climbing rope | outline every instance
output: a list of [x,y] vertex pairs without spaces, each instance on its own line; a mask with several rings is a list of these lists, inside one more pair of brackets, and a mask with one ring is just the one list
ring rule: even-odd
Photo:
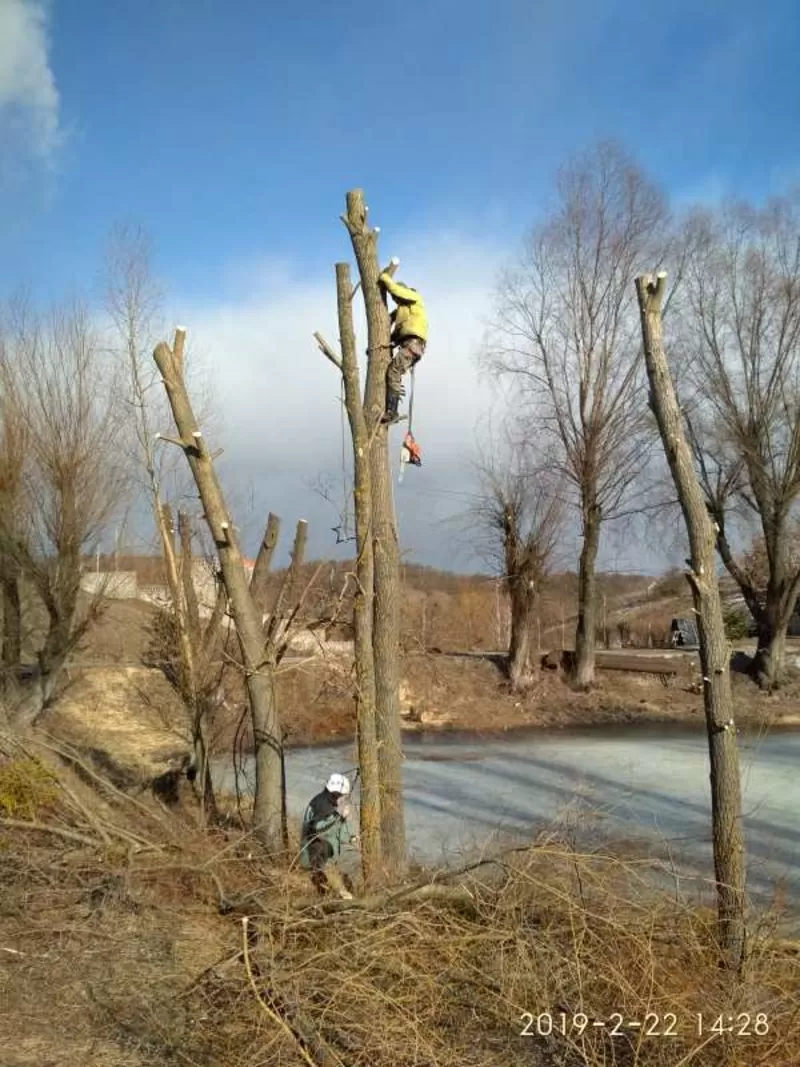
[[350,497],[347,479],[346,444],[346,410],[344,377],[341,379],[341,453],[342,475],[343,508],[342,517],[342,527],[345,539],[349,539],[349,501]]

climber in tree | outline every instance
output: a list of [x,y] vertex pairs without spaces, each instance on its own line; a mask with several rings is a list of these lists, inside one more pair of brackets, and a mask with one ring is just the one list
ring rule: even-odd
[[397,306],[391,314],[392,329],[391,340],[394,351],[387,370],[386,383],[386,410],[382,421],[392,423],[399,420],[398,408],[400,399],[404,394],[402,378],[424,355],[427,341],[428,323],[424,301],[416,290],[394,280],[389,272],[385,271],[379,277],[380,283],[392,297]]

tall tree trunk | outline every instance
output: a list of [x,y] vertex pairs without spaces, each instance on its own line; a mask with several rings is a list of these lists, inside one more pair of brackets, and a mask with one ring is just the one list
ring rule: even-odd
[[513,693],[523,690],[531,684],[531,667],[530,663],[531,645],[531,631],[535,617],[536,595],[534,582],[522,574],[509,580],[509,591],[511,607],[511,629],[508,659],[508,673]]
[[685,519],[691,551],[687,576],[692,592],[699,628],[700,654],[704,686],[704,704],[709,747],[713,846],[717,889],[719,940],[725,962],[731,968],[740,968],[744,959],[746,930],[745,917],[745,853],[743,837],[739,759],[733,711],[730,671],[730,651],[726,637],[716,567],[716,533],[694,467],[663,345],[661,309],[666,274],[661,273],[655,280],[649,275],[636,279],[651,402]]
[[372,495],[369,430],[362,403],[352,309],[352,285],[349,264],[339,263],[336,268],[338,319],[341,351],[341,370],[344,383],[346,407],[352,436],[354,464],[354,501],[356,544],[356,592],[354,600],[354,646],[357,692],[357,720],[361,797],[360,813],[362,844],[361,854],[364,879],[367,884],[375,880],[381,866],[381,815],[379,753],[376,717],[376,685],[373,640],[374,584],[374,560],[372,536]]
[[273,684],[272,665],[265,662],[265,641],[260,616],[252,600],[237,535],[215,472],[211,455],[198,427],[185,386],[182,360],[185,332],[178,328],[172,350],[163,342],[154,351],[154,359],[161,373],[180,438],[178,443],[185,453],[201,498],[207,523],[216,547],[241,650],[252,721],[255,753],[255,791],[253,813],[253,825],[256,836],[272,854],[280,853],[282,846],[282,801],[281,778],[282,741]]
[[369,453],[372,495],[372,534],[374,557],[374,605],[373,644],[376,692],[376,725],[380,779],[382,788],[380,805],[383,867],[388,879],[401,878],[405,870],[406,854],[402,769],[403,754],[399,708],[399,595],[400,589],[398,537],[396,527],[388,445],[388,427],[379,422],[385,407],[386,371],[390,357],[390,320],[380,286],[377,247],[378,233],[369,227],[363,192],[357,189],[347,193],[347,212],[343,219],[350,234],[359,271],[366,312],[368,336],[368,362],[364,406],[368,431],[374,439]]
[[595,661],[597,602],[596,562],[598,553],[602,518],[600,507],[594,502],[589,502],[583,509],[583,541],[580,557],[578,581],[578,615],[575,642],[575,653],[573,671],[573,684],[580,689],[588,689],[595,681]]

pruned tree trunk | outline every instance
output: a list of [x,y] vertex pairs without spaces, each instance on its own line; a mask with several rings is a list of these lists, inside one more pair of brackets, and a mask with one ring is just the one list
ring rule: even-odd
[[276,515],[270,512],[262,542],[259,548],[250,580],[250,594],[258,611],[263,617],[267,609],[267,597],[269,576],[273,557],[280,536],[280,518]]
[[583,509],[583,539],[579,563],[578,584],[578,615],[575,640],[575,653],[573,669],[573,683],[577,689],[586,690],[594,683],[595,674],[597,599],[596,562],[598,553],[602,518],[599,506],[595,503],[590,503]]
[[271,853],[278,853],[282,847],[282,744],[271,670],[264,657],[265,645],[261,618],[252,599],[235,528],[229,514],[208,447],[196,422],[183,378],[183,353],[185,331],[179,327],[176,331],[173,349],[163,342],[156,347],[153,357],[161,373],[180,439],[177,443],[184,451],[198,489],[211,535],[218,553],[222,575],[230,603],[241,652],[252,720],[255,756],[255,791],[253,811],[253,826],[256,836]]
[[365,882],[372,882],[381,868],[381,810],[378,737],[376,723],[376,686],[373,644],[374,562],[372,535],[373,508],[370,457],[370,436],[362,402],[352,309],[352,285],[349,264],[338,263],[336,269],[338,319],[341,350],[341,370],[344,384],[345,402],[352,437],[354,465],[354,501],[356,548],[356,592],[354,600],[354,646],[357,692],[358,753],[361,782],[361,805],[362,865]]
[[738,968],[743,964],[745,945],[745,853],[743,836],[738,746],[734,721],[730,671],[730,651],[726,637],[716,567],[716,530],[707,509],[684,430],[680,410],[663,345],[661,309],[666,274],[661,273],[654,278],[648,274],[636,279],[647,372],[650,388],[650,399],[685,520],[691,551],[687,575],[698,620],[706,723],[709,743],[713,846],[718,902],[719,942],[727,966]]
[[381,795],[382,862],[386,876],[394,880],[402,876],[406,863],[405,825],[402,772],[403,757],[399,705],[399,597],[400,591],[399,554],[388,446],[388,427],[379,422],[385,407],[386,370],[391,356],[389,316],[378,281],[380,272],[377,249],[378,233],[368,225],[363,192],[357,189],[347,193],[347,212],[343,219],[350,234],[359,271],[366,312],[368,337],[368,361],[364,405],[367,427],[373,441],[369,454],[372,496],[372,518],[371,527],[374,556],[374,604],[373,645],[376,693],[376,725]]

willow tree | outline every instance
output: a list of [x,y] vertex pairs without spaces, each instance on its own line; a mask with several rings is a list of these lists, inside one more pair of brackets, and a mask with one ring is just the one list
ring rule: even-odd
[[[697,215],[691,220],[683,337],[687,371],[681,392],[691,415],[689,423],[690,438],[706,501],[717,527],[717,547],[722,562],[738,586],[757,626],[758,645],[753,668],[758,683],[770,690],[779,684],[784,666],[786,633],[800,594],[800,569],[794,545],[800,508],[800,194],[773,201],[760,211],[741,203]],[[765,580],[761,583],[736,552],[736,544],[743,519],[745,527],[759,526],[764,550]]]
[[507,672],[512,691],[523,691],[532,682],[531,634],[542,591],[563,528],[565,505],[544,458],[529,445],[515,441],[507,430],[503,443],[493,443],[477,466],[480,488],[470,513],[473,536],[476,529],[481,532],[487,560],[502,578],[510,600],[510,629]]
[[[67,659],[103,607],[102,588],[86,602],[80,595],[84,559],[97,550],[114,519],[119,517],[128,483],[129,469],[119,444],[125,428],[125,413],[121,410],[119,382],[107,363],[101,341],[88,309],[78,304],[43,317],[21,303],[6,309],[0,328],[0,573],[7,616],[4,622],[4,665],[12,674],[26,642],[36,645],[37,668],[31,683],[23,686],[15,712],[22,721],[33,721],[55,701]],[[41,606],[45,619],[42,632],[27,633],[19,592],[23,582]]]
[[603,523],[618,518],[630,507],[631,491],[646,462],[653,431],[644,401],[638,320],[633,284],[636,271],[645,263],[660,262],[668,220],[667,206],[661,192],[617,146],[604,143],[566,165],[558,176],[556,206],[526,241],[520,261],[501,277],[488,360],[498,373],[511,379],[520,408],[529,412],[530,433],[553,449],[555,466],[577,509],[582,541],[579,566],[578,605],[573,681],[582,689],[593,683],[598,596],[595,571]]

